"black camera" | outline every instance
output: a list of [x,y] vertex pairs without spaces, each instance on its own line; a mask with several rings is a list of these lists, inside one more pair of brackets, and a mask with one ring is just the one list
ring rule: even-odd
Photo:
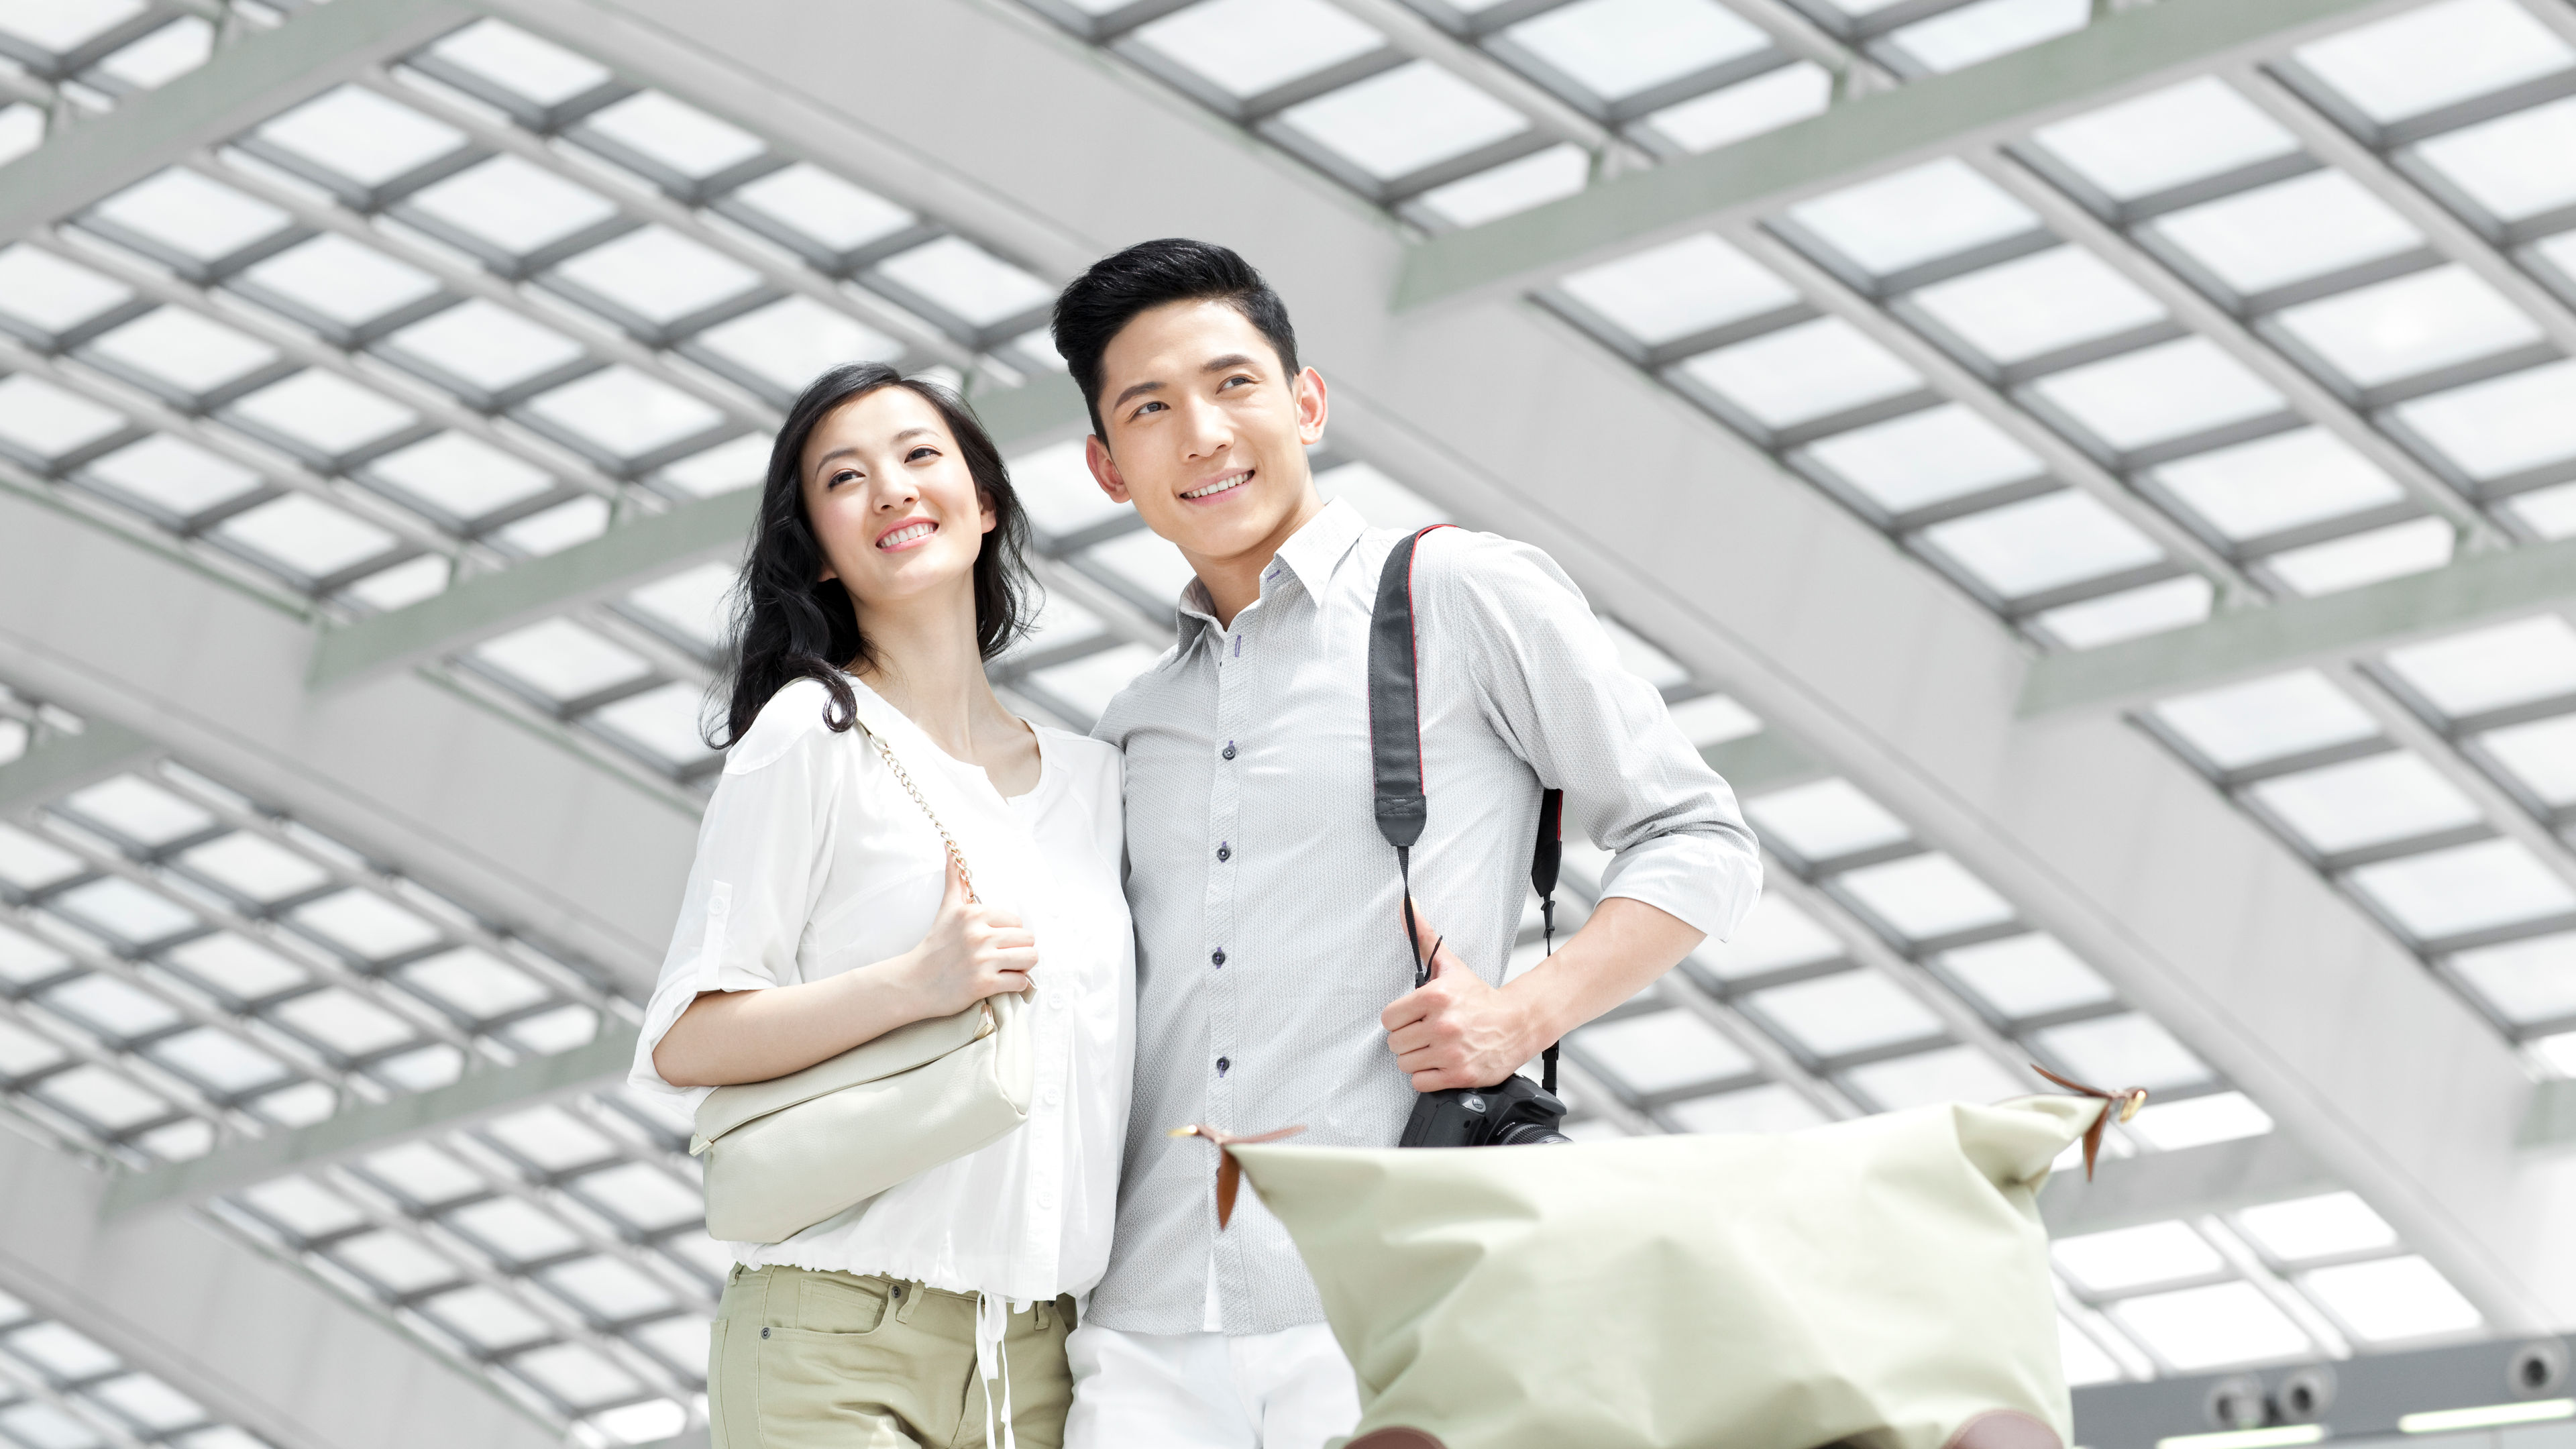
[[1557,1129],[1568,1109],[1562,1100],[1527,1078],[1514,1073],[1498,1086],[1480,1089],[1449,1089],[1422,1094],[1417,1100],[1399,1145],[1405,1148],[1565,1144],[1572,1140]]

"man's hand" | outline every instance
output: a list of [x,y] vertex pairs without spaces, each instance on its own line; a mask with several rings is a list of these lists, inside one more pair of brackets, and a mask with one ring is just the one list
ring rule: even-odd
[[[1488,986],[1443,947],[1432,956],[1430,980],[1385,1008],[1380,1016],[1399,1067],[1409,1073],[1417,1093],[1454,1088],[1481,1088],[1498,1084],[1546,1046],[1536,1025],[1515,994]],[[1432,946],[1440,937],[1416,908],[1417,950]]]

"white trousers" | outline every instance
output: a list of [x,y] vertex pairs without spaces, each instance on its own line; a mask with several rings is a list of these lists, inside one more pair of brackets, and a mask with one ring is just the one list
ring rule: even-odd
[[1355,1376],[1326,1324],[1315,1323],[1267,1334],[1231,1336],[1216,1331],[1163,1335],[1134,1334],[1083,1323],[1070,1335],[1066,1346],[1075,1392],[1063,1442],[1066,1449],[1321,1449],[1328,1439],[1351,1433],[1360,1416]]

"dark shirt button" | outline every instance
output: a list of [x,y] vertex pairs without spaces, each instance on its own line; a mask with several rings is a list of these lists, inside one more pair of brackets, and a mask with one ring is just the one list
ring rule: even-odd
[[1235,744],[1229,741],[1222,751],[1222,758],[1230,761],[1235,758],[1237,753]]
[[1217,852],[1217,859],[1222,863],[1230,860],[1230,847],[1222,842]]
[[1221,947],[1213,951],[1211,958],[1213,965],[1221,968],[1225,963],[1227,959],[1226,953]]
[[1217,1071],[1221,1078],[1230,1070],[1230,1059],[1225,1057],[1219,1057],[1216,1064]]

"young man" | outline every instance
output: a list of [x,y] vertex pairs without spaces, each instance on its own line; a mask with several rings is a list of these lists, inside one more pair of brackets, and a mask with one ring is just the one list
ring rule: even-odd
[[[1759,894],[1759,860],[1730,790],[1681,736],[1653,688],[1626,671],[1574,585],[1537,548],[1450,528],[1423,537],[1412,567],[1427,830],[1410,855],[1423,946],[1445,931],[1429,983],[1415,990],[1396,857],[1374,824],[1366,669],[1368,626],[1382,566],[1401,537],[1319,497],[1304,451],[1325,434],[1325,381],[1299,363],[1285,306],[1239,255],[1208,243],[1163,239],[1109,256],[1066,289],[1055,310],[1054,339],[1091,406],[1090,468],[1102,488],[1179,548],[1197,575],[1181,597],[1178,646],[1113,700],[1095,733],[1126,751],[1127,885],[1139,940],[1136,1078],[1111,1266],[1069,1348],[1078,1389],[1066,1444],[1080,1449],[1315,1449],[1357,1420],[1356,1382],[1325,1325],[1318,1295],[1284,1228],[1247,1192],[1218,1232],[1213,1148],[1166,1132],[1194,1122],[1241,1134],[1304,1123],[1306,1143],[1394,1147],[1419,1091],[1496,1085],[1568,1031],[1629,998],[1703,940],[1727,935]],[[1553,958],[1500,986],[1521,918],[1542,788],[1565,790],[1565,827],[1614,852],[1599,907]]]

